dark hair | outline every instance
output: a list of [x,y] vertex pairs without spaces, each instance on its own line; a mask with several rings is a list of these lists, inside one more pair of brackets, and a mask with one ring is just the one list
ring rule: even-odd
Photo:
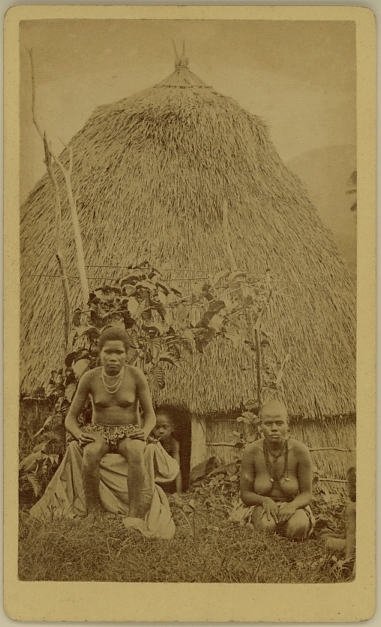
[[107,341],[121,341],[124,345],[126,352],[127,352],[130,346],[130,341],[128,336],[126,332],[123,328],[114,326],[112,327],[107,327],[101,332],[98,343],[99,350],[101,351]]
[[156,408],[155,413],[157,415],[161,414],[162,415],[166,415],[175,429],[176,425],[176,421],[174,409],[171,405],[162,404]]

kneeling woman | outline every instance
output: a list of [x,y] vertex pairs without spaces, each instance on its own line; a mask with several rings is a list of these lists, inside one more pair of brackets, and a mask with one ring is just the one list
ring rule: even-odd
[[[128,468],[129,518],[137,518],[144,479],[144,469],[143,456],[147,438],[156,424],[156,419],[152,405],[151,397],[146,379],[142,370],[125,364],[129,343],[128,336],[123,329],[116,327],[109,327],[102,332],[99,339],[100,358],[101,366],[84,373],[80,381],[65,421],[65,427],[78,441],[83,448],[83,461],[82,472],[87,512],[89,514],[96,509],[99,503],[99,466],[101,458],[111,450],[116,450],[127,459]],[[89,396],[93,409],[92,424],[81,430],[77,420]],[[144,415],[144,423],[142,428],[138,425],[139,415],[139,403]]]
[[260,415],[263,438],[248,445],[244,452],[242,461],[240,490],[243,503],[252,508],[252,522],[255,528],[272,532],[276,531],[291,539],[303,540],[311,533],[314,523],[313,515],[309,506],[312,494],[312,468],[309,450],[304,444],[288,436],[287,411],[283,403],[276,401],[270,401],[262,407]]

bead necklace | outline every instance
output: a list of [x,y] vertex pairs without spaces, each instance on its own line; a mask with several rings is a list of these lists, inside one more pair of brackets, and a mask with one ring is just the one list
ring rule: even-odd
[[266,439],[263,442],[263,449],[266,466],[270,476],[270,480],[273,484],[276,481],[280,481],[286,474],[285,480],[289,482],[288,471],[288,442],[286,441],[280,453],[275,453],[271,452],[272,457],[274,457],[276,462],[284,453],[284,462],[282,474],[278,476],[273,467],[269,457],[270,453]]
[[123,367],[118,375],[114,375],[118,377],[118,378],[115,383],[111,384],[112,385],[107,384],[105,380],[105,376],[109,377],[110,378],[114,378],[116,377],[111,377],[105,373],[105,371],[103,367],[102,366],[101,375],[102,380],[105,390],[110,394],[115,394],[119,389],[121,385],[124,375],[124,367]]

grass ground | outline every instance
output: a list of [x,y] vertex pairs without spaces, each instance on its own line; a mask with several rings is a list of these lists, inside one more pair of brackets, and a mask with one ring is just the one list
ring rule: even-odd
[[[29,581],[175,582],[290,583],[327,583],[348,581],[353,576],[340,567],[340,561],[326,553],[323,541],[316,538],[300,543],[291,542],[279,536],[264,534],[228,521],[229,509],[238,492],[237,469],[233,468],[197,484],[182,498],[184,507],[178,507],[171,496],[170,501],[177,532],[173,540],[148,540],[137,532],[125,529],[121,517],[105,512],[94,522],[65,520],[40,523],[28,515],[28,499],[34,496],[32,488],[19,494],[21,504],[19,523],[19,579]],[[330,494],[323,481],[314,485],[313,511],[323,524],[327,524],[342,536],[344,530],[345,492],[340,496]],[[48,414],[49,408],[30,402],[20,416],[20,459],[29,454],[36,442],[34,436]],[[196,509],[186,505],[192,500]]]
[[104,512],[94,522],[65,520],[42,523],[29,517],[26,511],[20,511],[19,576],[21,580],[38,581],[166,582],[297,583],[327,583],[348,581],[352,575],[340,568],[340,562],[326,554],[322,540],[312,539],[299,543],[289,541],[279,536],[256,532],[248,527],[242,527],[228,521],[228,513],[218,508],[209,508],[197,501],[195,512],[186,514],[172,503],[172,509],[176,527],[175,537],[171,541],[146,539],[137,532],[125,529],[119,516]]

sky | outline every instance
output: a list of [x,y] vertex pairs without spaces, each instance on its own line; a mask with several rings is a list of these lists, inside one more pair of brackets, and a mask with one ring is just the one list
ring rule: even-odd
[[117,101],[159,82],[174,71],[173,39],[180,50],[184,39],[192,72],[221,93],[233,98],[244,108],[267,121],[271,137],[282,159],[286,162],[312,150],[329,146],[354,146],[356,142],[355,26],[350,22],[221,21],[133,20],[40,20],[22,22],[20,28],[20,49],[21,201],[25,199],[35,184],[45,172],[42,144],[32,123],[30,64],[27,50],[32,50],[34,57],[37,119],[57,151],[79,131],[97,106]]

